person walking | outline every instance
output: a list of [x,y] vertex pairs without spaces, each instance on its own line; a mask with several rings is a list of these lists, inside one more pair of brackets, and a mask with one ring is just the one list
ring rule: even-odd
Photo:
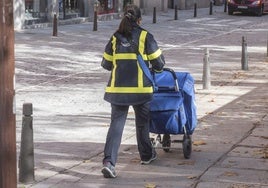
[[127,5],[125,12],[118,29],[112,36],[105,48],[101,65],[105,69],[111,72],[110,78],[107,85],[104,96],[104,100],[111,103],[111,123],[107,134],[104,152],[103,166],[101,170],[105,178],[116,178],[115,166],[117,161],[118,153],[125,124],[129,108],[131,105],[133,107],[135,114],[136,136],[138,149],[141,160],[141,164],[149,164],[157,158],[157,155],[152,145],[149,135],[149,114],[150,102],[152,98],[153,89],[151,81],[146,76],[143,72],[137,60],[137,53],[141,54],[147,66],[152,68],[153,71],[157,72],[161,72],[165,64],[164,57],[155,40],[152,34],[140,27],[141,21],[141,11],[136,5]]

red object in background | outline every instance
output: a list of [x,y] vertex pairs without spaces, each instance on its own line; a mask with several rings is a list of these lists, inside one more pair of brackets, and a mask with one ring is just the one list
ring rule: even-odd
[[250,13],[254,13],[259,16],[262,16],[264,12],[268,11],[268,0],[228,0],[227,4],[228,6],[228,14],[231,15],[235,12]]

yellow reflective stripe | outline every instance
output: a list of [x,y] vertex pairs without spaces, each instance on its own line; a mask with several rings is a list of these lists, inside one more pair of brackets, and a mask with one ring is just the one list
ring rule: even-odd
[[113,93],[151,93],[153,92],[153,88],[151,87],[142,88],[132,87],[106,87],[106,92]]
[[[145,40],[147,35],[147,31],[143,31],[145,30],[141,31],[141,33],[139,39],[139,52],[142,56],[143,60],[147,61],[145,60],[147,60],[147,56],[148,55],[144,54],[145,49],[144,51],[145,47]],[[140,66],[138,62],[138,85],[139,87],[143,87],[143,71]]]
[[144,47],[145,43],[145,40],[147,35],[147,31],[145,31],[143,30],[140,35],[139,42],[139,51],[145,61],[148,60],[147,55],[144,54],[144,53],[145,45]]
[[143,71],[140,66],[138,61],[137,60],[138,68],[138,85],[139,89],[141,87],[143,87]]
[[149,55],[148,54],[148,59],[151,60],[158,58],[161,54],[161,50],[159,48],[157,51]]
[[[112,72],[111,76],[112,74],[111,79],[111,86],[114,87],[115,83],[115,75],[117,67],[116,60],[116,58],[113,58],[113,68]],[[113,36],[112,38],[112,42],[113,56],[115,55],[116,47],[116,37]]]
[[144,53],[145,45],[144,47],[145,43],[145,39],[147,34],[147,32],[143,30],[143,32],[142,30],[139,38],[139,50],[140,54],[143,54]]
[[105,60],[106,58],[107,61],[111,61],[112,63],[113,59],[113,56],[108,54],[109,53],[104,52],[103,56]]
[[147,55],[143,54],[142,55],[143,60],[147,61],[148,59]]
[[118,53],[114,55],[116,60],[123,60],[126,59],[124,60],[133,59],[133,60],[137,59],[137,57],[136,53]]

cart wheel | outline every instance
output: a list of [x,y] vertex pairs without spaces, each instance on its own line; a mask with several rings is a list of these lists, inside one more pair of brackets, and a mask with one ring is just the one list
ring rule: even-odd
[[151,143],[154,148],[156,145],[155,139],[154,138],[150,138]]
[[[165,147],[170,147],[171,145],[171,139],[169,134],[164,134],[163,137],[162,146]],[[165,152],[169,152],[171,150],[169,148],[165,148],[163,149]]]
[[161,142],[161,136],[162,135],[158,134],[155,139],[152,140],[154,140],[153,145],[155,148],[158,147]]
[[191,136],[189,135],[184,135],[183,138],[182,147],[183,145],[183,151],[184,157],[185,159],[189,159],[191,155],[192,149],[192,143]]

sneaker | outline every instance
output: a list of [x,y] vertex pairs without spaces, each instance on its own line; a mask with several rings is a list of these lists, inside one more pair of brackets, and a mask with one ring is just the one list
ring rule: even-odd
[[147,165],[151,163],[153,161],[157,159],[157,155],[156,152],[153,152],[152,156],[149,160],[145,161],[146,160],[141,160],[140,164],[141,163],[143,165]]
[[116,176],[115,167],[109,162],[105,162],[103,165],[103,167],[101,171],[104,177],[107,178],[115,178]]

